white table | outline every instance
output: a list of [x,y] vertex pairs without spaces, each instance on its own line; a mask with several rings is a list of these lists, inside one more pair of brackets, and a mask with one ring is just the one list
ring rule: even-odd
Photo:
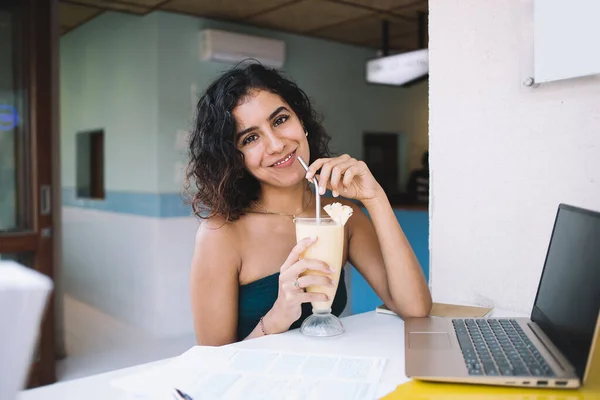
[[[387,361],[381,385],[381,395],[393,391],[397,385],[409,380],[405,375],[404,358],[404,322],[398,316],[375,313],[374,311],[342,318],[346,331],[342,336],[324,339],[304,337],[297,329],[280,334],[266,336],[230,345],[240,348],[316,353],[335,354],[355,356],[385,357]],[[158,361],[88,377],[46,386],[21,392],[18,400],[68,400],[73,399],[82,400],[129,399],[128,394],[111,386],[110,382],[117,378],[123,377],[165,364],[171,359]],[[518,317],[523,315],[502,311],[493,311],[493,317]]]

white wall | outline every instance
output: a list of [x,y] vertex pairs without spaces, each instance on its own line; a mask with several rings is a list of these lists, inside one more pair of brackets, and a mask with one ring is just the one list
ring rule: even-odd
[[63,254],[65,261],[65,269],[63,275],[66,291],[78,299],[83,299],[88,303],[122,320],[150,330],[153,322],[149,319],[154,306],[152,297],[157,266],[157,236],[159,220],[155,218],[64,206],[62,215],[63,235]]
[[107,313],[157,336],[176,336],[193,332],[189,294],[189,266],[192,255],[194,237],[199,223],[196,219],[187,217],[165,219],[65,206],[62,217],[64,250],[64,257],[70,266],[80,266],[64,271],[65,286],[70,294],[91,304]]
[[600,77],[591,77],[546,84],[536,88],[525,88],[520,82],[533,72],[533,0],[430,0],[430,151],[432,175],[431,222],[430,240],[433,296],[436,301],[468,302],[529,312],[534,299],[557,207],[560,201],[600,211]]

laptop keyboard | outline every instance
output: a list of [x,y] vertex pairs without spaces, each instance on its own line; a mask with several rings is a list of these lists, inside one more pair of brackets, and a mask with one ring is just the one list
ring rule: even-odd
[[551,377],[555,376],[551,369],[518,324],[515,319],[453,319],[452,321],[462,352],[468,370],[470,375],[507,376],[540,376]]

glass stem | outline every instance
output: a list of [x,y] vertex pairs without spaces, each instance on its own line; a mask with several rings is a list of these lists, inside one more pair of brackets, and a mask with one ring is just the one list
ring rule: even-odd
[[321,309],[320,310],[313,308],[312,310],[313,314],[317,314],[322,315],[327,314],[331,314],[332,309],[330,308],[325,310]]

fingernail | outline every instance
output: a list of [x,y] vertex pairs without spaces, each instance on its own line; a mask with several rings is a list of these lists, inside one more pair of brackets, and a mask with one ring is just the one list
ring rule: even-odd
[[337,191],[333,191],[333,193],[332,191],[333,197],[338,197],[338,195]]
[[332,285],[332,287],[336,285],[336,281],[332,280],[330,284],[331,287]]
[[347,188],[345,187],[343,188],[344,192],[347,192]]
[[311,178],[311,174],[307,172],[305,176],[306,179],[310,179]]
[[315,241],[317,240],[317,236],[313,235],[314,236],[310,236],[310,240]]
[[325,188],[324,187],[320,187],[320,190],[319,191],[322,196],[325,192]]

